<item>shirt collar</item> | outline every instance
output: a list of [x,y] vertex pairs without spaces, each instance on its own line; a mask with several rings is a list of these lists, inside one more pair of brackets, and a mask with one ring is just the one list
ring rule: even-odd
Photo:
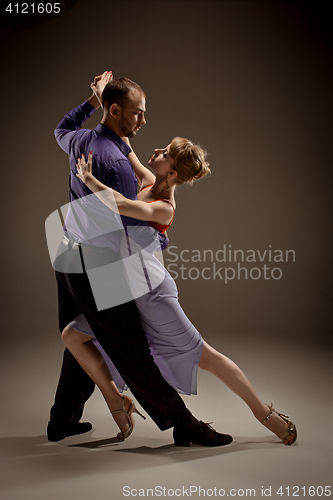
[[99,123],[95,129],[96,132],[106,137],[116,144],[123,154],[127,157],[130,152],[131,152],[131,148],[114,132],[111,129],[100,123]]

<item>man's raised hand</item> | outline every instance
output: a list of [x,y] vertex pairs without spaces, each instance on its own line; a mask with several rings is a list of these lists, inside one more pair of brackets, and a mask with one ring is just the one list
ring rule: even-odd
[[101,105],[101,99],[102,93],[106,84],[113,79],[113,76],[112,71],[105,71],[102,75],[96,76],[95,76],[94,80],[91,84],[91,88],[94,94],[98,100]]

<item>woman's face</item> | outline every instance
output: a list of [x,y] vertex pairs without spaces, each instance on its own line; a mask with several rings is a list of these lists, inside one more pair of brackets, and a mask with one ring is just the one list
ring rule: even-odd
[[173,161],[169,154],[170,144],[166,148],[160,149],[155,149],[154,154],[149,161],[148,164],[156,173],[161,174],[166,174],[173,169],[174,162]]

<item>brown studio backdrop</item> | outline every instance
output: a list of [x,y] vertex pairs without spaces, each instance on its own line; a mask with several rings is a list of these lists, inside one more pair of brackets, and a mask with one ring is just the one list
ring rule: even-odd
[[[165,146],[174,135],[183,135],[201,143],[209,152],[212,175],[191,187],[179,187],[177,215],[169,234],[171,244],[182,250],[228,249],[257,250],[295,250],[296,261],[277,265],[284,271],[281,280],[234,279],[227,284],[219,279],[177,280],[182,305],[190,318],[208,340],[213,335],[265,335],[276,332],[283,337],[302,337],[311,340],[318,336],[328,342],[331,325],[330,287],[332,242],[330,233],[331,211],[330,183],[331,179],[332,45],[321,21],[296,2],[214,1],[99,1],[80,0],[72,9],[52,21],[19,31],[5,30],[2,35],[2,122],[3,132],[2,163],[5,182],[3,220],[5,238],[2,278],[3,292],[3,325],[13,341],[31,334],[38,339],[57,334],[56,287],[45,241],[44,222],[49,214],[67,202],[68,159],[55,142],[53,131],[65,112],[84,101],[90,94],[89,85],[94,75],[111,68],[116,76],[128,76],[142,85],[147,93],[147,124],[132,143],[140,158],[147,161],[154,147]],[[86,125],[94,127],[102,115],[98,112]],[[247,266],[262,268],[258,262]],[[203,265],[188,263],[201,269]]]

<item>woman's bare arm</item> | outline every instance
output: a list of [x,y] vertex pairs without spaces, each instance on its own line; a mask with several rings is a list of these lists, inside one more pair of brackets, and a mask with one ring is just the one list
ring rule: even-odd
[[128,158],[133,166],[134,172],[139,184],[141,190],[148,186],[153,185],[155,181],[155,175],[147,168],[142,164],[133,150],[128,138],[125,138],[125,142],[131,147],[131,151],[128,156]]
[[132,200],[128,199],[120,193],[102,183],[93,176],[92,171],[92,151],[88,156],[88,161],[86,164],[84,155],[77,161],[77,177],[86,184],[89,189],[107,206],[113,211],[122,215],[145,221],[153,221],[162,224],[166,224],[172,219],[174,212],[173,207],[169,204],[161,200],[151,203],[144,202],[139,200]]

